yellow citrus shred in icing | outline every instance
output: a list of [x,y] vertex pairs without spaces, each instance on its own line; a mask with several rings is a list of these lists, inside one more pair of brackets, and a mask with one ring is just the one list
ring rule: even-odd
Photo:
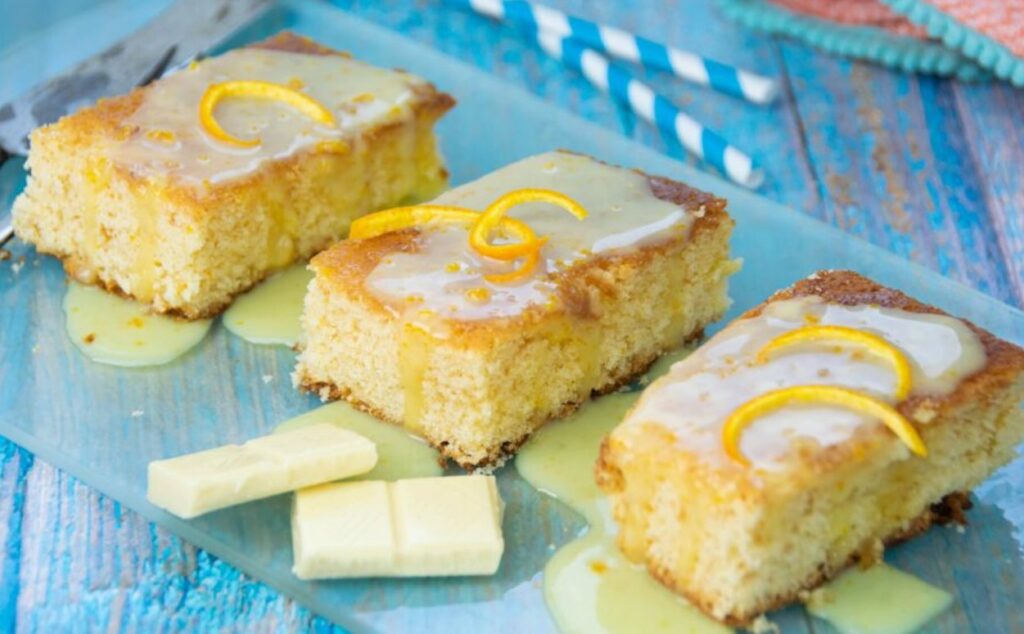
[[887,361],[894,369],[897,381],[895,395],[897,401],[903,401],[910,393],[912,380],[911,366],[903,352],[885,339],[875,334],[848,327],[832,325],[811,325],[787,332],[769,341],[759,352],[757,358],[758,362],[765,363],[773,354],[790,347],[803,343],[843,342],[855,344],[867,350],[877,357]]
[[[473,224],[481,214],[463,207],[444,205],[422,204],[390,209],[363,216],[352,223],[349,234],[349,239],[364,239],[407,228],[429,224],[435,222]],[[529,225],[512,218],[505,218],[502,224],[505,229],[527,239],[537,239]]]
[[[364,239],[402,229],[434,222],[470,223],[469,236],[470,247],[483,256],[504,261],[523,260],[521,266],[507,273],[486,274],[483,278],[494,283],[511,283],[527,278],[536,268],[540,259],[540,251],[548,239],[537,235],[525,222],[504,215],[513,207],[530,202],[548,202],[559,206],[581,219],[587,217],[587,211],[573,199],[552,190],[527,188],[509,192],[495,200],[481,213],[458,206],[424,204],[390,209],[365,216],[352,223],[349,239]],[[492,244],[487,240],[495,230],[519,238],[518,242],[511,244]]]
[[500,226],[508,211],[517,206],[532,202],[546,202],[561,207],[578,218],[583,219],[588,215],[586,210],[573,199],[556,191],[536,188],[525,188],[506,193],[491,203],[479,217],[470,231],[469,240],[470,246],[481,255],[502,260],[512,260],[528,254],[540,246],[524,239],[520,243],[496,245],[489,242],[489,235]]
[[199,110],[200,123],[205,131],[218,140],[241,147],[251,147],[261,144],[259,139],[243,139],[235,136],[224,130],[215,117],[215,109],[222,100],[228,97],[243,97],[276,100],[290,105],[317,122],[332,127],[336,125],[334,116],[329,109],[313,98],[288,86],[271,82],[251,80],[237,80],[210,84],[206,89],[200,101]]
[[754,398],[742,405],[730,414],[722,427],[722,443],[726,454],[735,461],[748,467],[750,463],[740,448],[740,438],[744,429],[757,418],[794,404],[821,404],[845,407],[879,419],[915,454],[923,457],[927,455],[927,448],[914,426],[894,408],[883,401],[858,391],[842,387],[821,385],[801,385],[771,391]]

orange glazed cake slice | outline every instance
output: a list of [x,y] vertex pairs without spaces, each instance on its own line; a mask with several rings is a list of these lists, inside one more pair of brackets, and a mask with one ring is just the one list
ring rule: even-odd
[[[725,201],[673,181],[619,168],[571,152],[551,152],[522,160],[438,197],[431,205],[371,215],[353,225],[353,235],[370,235],[405,225],[414,226],[364,239],[349,239],[316,256],[311,263],[315,276],[306,297],[303,324],[307,339],[294,376],[299,385],[326,398],[343,398],[384,419],[405,425],[466,468],[498,464],[547,420],[568,414],[595,392],[610,391],[638,374],[665,351],[699,335],[706,324],[720,317],[728,305],[727,278],[736,268],[727,248],[733,223],[725,210]],[[488,235],[486,217],[497,223]]]
[[622,550],[633,560],[645,563],[653,575],[714,618],[735,625],[747,624],[760,614],[794,600],[857,560],[868,565],[880,556],[883,545],[910,537],[968,504],[965,493],[1016,456],[1014,446],[1024,438],[1024,351],[990,333],[851,272],[820,272],[745,313],[649,387],[627,417],[605,440],[597,468],[598,483],[611,498]]
[[236,296],[280,267],[310,256],[344,235],[354,217],[410,199],[432,197],[445,186],[446,174],[434,144],[433,123],[455,103],[427,82],[406,73],[372,67],[301,37],[284,33],[264,42],[203,61],[126,95],[105,100],[33,132],[28,163],[29,181],[13,208],[15,230],[21,238],[62,259],[69,274],[80,281],[101,285],[151,305],[154,310],[192,318],[214,315]]

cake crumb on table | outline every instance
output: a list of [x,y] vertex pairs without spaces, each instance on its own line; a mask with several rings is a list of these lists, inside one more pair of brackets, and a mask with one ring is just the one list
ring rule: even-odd
[[753,621],[749,629],[753,634],[780,634],[781,631],[778,625],[770,621],[765,615],[761,615]]

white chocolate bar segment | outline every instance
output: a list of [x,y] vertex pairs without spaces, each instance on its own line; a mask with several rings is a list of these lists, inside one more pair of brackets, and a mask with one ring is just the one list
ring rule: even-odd
[[292,526],[292,538],[295,564],[293,570],[298,577],[307,579],[337,576],[358,577],[387,576],[395,567],[396,542],[393,527],[388,483],[383,481],[361,481],[348,483],[320,485],[296,492],[293,503]]
[[376,465],[377,455],[374,443],[362,436],[337,426],[325,423],[253,439],[241,445],[230,445],[164,460],[149,463],[147,497],[150,502],[182,518],[189,519],[208,512],[302,488],[366,473]]
[[505,545],[501,529],[502,504],[493,476],[452,476],[403,480],[396,482],[360,482],[328,484],[295,492],[292,520],[294,572],[300,579],[322,579],[327,578],[491,575],[498,569]]

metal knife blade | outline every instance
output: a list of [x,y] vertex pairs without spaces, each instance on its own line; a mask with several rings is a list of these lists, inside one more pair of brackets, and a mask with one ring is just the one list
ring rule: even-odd
[[178,0],[144,27],[59,76],[38,85],[20,97],[0,107],[0,149],[13,154],[26,154],[28,150],[28,134],[37,127],[54,121],[101,97],[125,93],[162,75],[164,71],[187,60],[218,43],[269,8],[274,0]]

